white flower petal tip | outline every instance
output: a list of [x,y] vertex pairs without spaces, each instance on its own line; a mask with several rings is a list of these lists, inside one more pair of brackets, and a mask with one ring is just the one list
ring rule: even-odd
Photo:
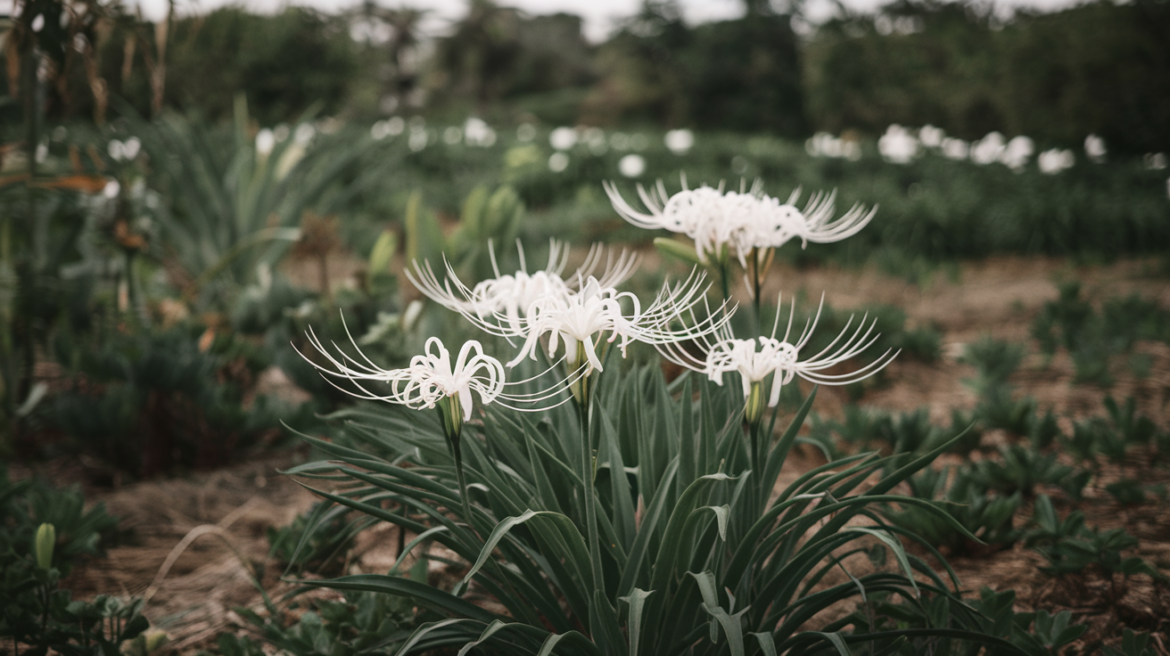
[[802,212],[794,204],[801,194],[799,188],[785,201],[765,195],[758,180],[749,188],[726,192],[722,184],[717,189],[705,186],[688,190],[684,177],[681,191],[670,196],[661,181],[649,190],[639,184],[636,191],[647,211],[639,211],[624,198],[612,181],[603,185],[615,211],[633,225],[648,229],[662,229],[691,236],[701,260],[720,259],[724,253],[734,254],[743,266],[751,252],[778,247],[793,239],[799,239],[802,244],[835,242],[856,234],[873,219],[878,209],[855,205],[839,218],[834,219],[836,192],[813,194]]
[[797,339],[791,340],[794,315],[794,302],[790,308],[788,323],[783,337],[776,338],[780,315],[778,298],[778,310],[771,336],[737,340],[725,324],[713,338],[704,341],[701,355],[675,348],[664,353],[672,362],[704,374],[714,383],[722,385],[724,373],[735,372],[740,374],[745,398],[749,395],[753,384],[765,382],[768,376],[773,376],[768,402],[768,407],[776,407],[782,386],[799,377],[816,384],[843,385],[858,382],[878,372],[890,363],[900,351],[888,350],[872,362],[851,373],[841,374],[825,373],[830,369],[860,355],[877,341],[881,333],[875,333],[876,320],[869,321],[866,315],[854,327],[853,316],[847,323],[842,332],[821,351],[811,356],[802,358],[801,353],[811,339],[821,314],[820,307],[814,317],[808,320]]

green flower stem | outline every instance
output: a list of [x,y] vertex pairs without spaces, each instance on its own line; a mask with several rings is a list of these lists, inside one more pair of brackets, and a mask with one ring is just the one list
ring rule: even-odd
[[761,296],[764,272],[761,266],[759,249],[753,248],[749,254],[751,272],[752,296],[754,315],[753,315],[756,322],[756,333],[761,334],[762,321],[761,306]]
[[756,493],[752,496],[759,501],[761,510],[766,501],[766,497],[760,497],[768,492],[760,489],[763,484],[761,477],[766,466],[766,453],[767,439],[760,439],[763,431],[762,422],[766,405],[763,382],[752,382],[745,407],[745,417],[749,440],[749,465],[752,471]]
[[457,396],[449,396],[439,404],[438,409],[441,423],[454,460],[457,480],[464,518],[471,531],[478,535],[472,520],[472,515],[465,476],[463,468],[460,442],[462,425],[462,410],[460,402]]
[[[604,594],[605,590],[595,504],[594,500],[595,494],[594,479],[595,473],[591,419],[593,408],[593,389],[597,372],[593,372],[580,380],[580,396],[574,391],[574,400],[580,420],[581,432],[581,454],[582,502],[584,507],[586,528],[594,587]],[[583,345],[578,344],[576,361],[579,366],[584,366],[585,358]]]

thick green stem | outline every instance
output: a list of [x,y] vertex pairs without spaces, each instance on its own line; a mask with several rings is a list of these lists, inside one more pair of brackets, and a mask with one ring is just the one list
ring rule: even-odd
[[449,396],[439,404],[438,409],[442,427],[454,460],[458,487],[464,520],[474,533],[478,535],[473,523],[471,510],[462,459],[461,447],[462,411],[461,405],[457,396]]
[[472,513],[469,501],[468,490],[462,464],[461,449],[459,439],[457,436],[451,443],[455,462],[455,466],[457,479],[464,518],[469,527],[478,535],[472,520]]
[[[582,498],[593,579],[595,589],[605,592],[595,502],[594,480],[595,470],[594,463],[591,414],[593,409],[591,393],[576,403],[581,427],[581,456]],[[586,386],[586,390],[591,391],[590,386]],[[590,374],[589,378],[596,374]]]
[[761,336],[762,324],[761,303],[762,281],[762,276],[761,265],[759,260],[760,254],[758,249],[753,248],[750,253],[751,271],[752,296],[754,316],[756,323],[756,334]]

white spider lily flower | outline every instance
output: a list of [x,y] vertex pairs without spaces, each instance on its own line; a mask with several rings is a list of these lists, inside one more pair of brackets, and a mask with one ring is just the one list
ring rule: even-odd
[[717,332],[730,320],[731,312],[725,307],[717,313],[708,313],[705,319],[676,327],[670,325],[685,316],[694,317],[693,307],[704,299],[707,287],[703,273],[693,273],[686,280],[675,286],[665,285],[651,304],[644,309],[634,293],[618,291],[590,276],[580,284],[580,290],[564,296],[547,296],[532,304],[525,320],[525,341],[518,355],[507,366],[514,366],[526,357],[536,359],[536,349],[546,335],[548,356],[554,357],[563,342],[566,364],[587,376],[594,371],[603,371],[602,359],[599,353],[603,340],[607,343],[616,342],[624,358],[630,341],[637,341],[661,347],[702,338]]
[[601,284],[611,287],[623,283],[638,266],[638,258],[624,250],[616,256],[600,245],[592,246],[581,266],[567,281],[562,275],[567,266],[569,249],[565,243],[550,241],[550,255],[545,269],[528,274],[523,249],[518,247],[521,269],[513,274],[501,274],[493,249],[489,246],[489,254],[496,277],[480,282],[470,289],[459,280],[450,263],[446,263],[445,282],[440,282],[429,262],[424,264],[414,263],[413,268],[406,271],[406,276],[422,293],[441,305],[461,314],[478,327],[492,334],[506,338],[525,337],[526,325],[524,321],[535,302],[546,297],[563,297],[574,292],[579,282],[597,273]]
[[[471,339],[462,345],[453,363],[450,352],[438,337],[431,337],[426,341],[423,354],[414,356],[407,367],[399,369],[385,369],[378,366],[362,353],[350,336],[350,342],[358,356],[350,356],[334,344],[332,350],[328,349],[310,328],[307,336],[311,345],[328,363],[324,365],[305,358],[334,385],[356,398],[400,404],[416,409],[431,409],[446,401],[450,404],[444,407],[458,434],[459,425],[471,419],[474,400],[478,395],[481,405],[498,404],[516,410],[538,410],[556,406],[571,398],[560,383],[549,389],[527,393],[506,393],[504,388],[525,386],[546,372],[526,380],[513,382],[506,381],[504,368],[498,359],[484,353],[481,343]],[[334,383],[328,377],[349,380],[359,391],[355,392]],[[381,392],[370,389],[375,384],[386,385],[385,390]],[[534,406],[552,400],[552,405]]]
[[823,296],[815,316],[808,319],[798,338],[791,340],[796,302],[791,303],[786,330],[782,337],[777,338],[781,306],[779,297],[775,323],[770,336],[750,339],[737,339],[725,323],[711,340],[703,336],[701,347],[704,352],[698,354],[679,348],[659,349],[665,357],[678,365],[703,373],[714,383],[722,386],[724,373],[736,372],[740,374],[744,395],[748,399],[747,418],[752,423],[758,421],[763,411],[764,386],[769,376],[774,377],[767,393],[767,407],[774,407],[778,404],[782,387],[798,377],[817,384],[842,385],[857,382],[874,374],[889,364],[898,353],[890,349],[866,366],[848,374],[831,374],[826,371],[859,355],[873,345],[881,335],[874,332],[876,319],[867,323],[867,314],[855,326],[852,316],[842,331],[829,345],[814,355],[802,357],[801,353],[812,337],[823,311]]
[[[483,405],[491,404],[502,394],[505,383],[504,368],[497,359],[485,354],[481,344],[475,340],[465,341],[452,365],[450,353],[438,337],[431,337],[426,341],[423,354],[414,356],[406,368],[388,370],[379,367],[358,351],[359,359],[348,355],[335,347],[340,355],[336,356],[324,346],[310,328],[308,335],[310,343],[328,362],[330,366],[323,366],[309,361],[323,374],[352,381],[361,392],[351,394],[359,398],[402,404],[415,409],[434,408],[442,399],[453,398],[458,399],[463,421],[470,421],[475,393]],[[370,383],[382,383],[389,386],[384,393],[374,392],[367,388]]]
[[722,183],[717,189],[705,186],[688,190],[684,176],[681,191],[670,196],[661,181],[648,191],[639,184],[636,191],[649,213],[638,211],[623,198],[613,183],[605,183],[605,189],[616,212],[633,225],[648,229],[663,229],[687,235],[694,240],[696,252],[702,262],[723,261],[727,255],[734,254],[745,268],[748,255],[755,251],[763,260],[767,255],[758,251],[780,247],[790,239],[799,238],[805,247],[808,242],[823,243],[835,242],[855,234],[867,225],[876,213],[877,207],[868,210],[859,203],[839,218],[834,219],[836,192],[813,194],[803,211],[794,206],[800,195],[799,187],[783,202],[764,193],[758,180],[748,189],[726,192]]

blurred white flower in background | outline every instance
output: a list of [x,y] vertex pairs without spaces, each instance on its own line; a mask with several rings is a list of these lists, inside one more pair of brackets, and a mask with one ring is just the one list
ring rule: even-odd
[[275,146],[275,137],[271,129],[265,128],[258,131],[255,140],[255,149],[258,155],[263,158],[271,154]]
[[1038,165],[1041,172],[1050,175],[1056,174],[1065,169],[1072,167],[1075,162],[1075,155],[1071,150],[1053,149],[1049,149],[1041,153],[1038,158]]
[[1100,137],[1094,134],[1090,134],[1085,138],[1084,145],[1084,149],[1087,157],[1095,163],[1099,163],[1103,162],[1107,151],[1104,140]]
[[425,129],[416,130],[412,129],[408,139],[408,146],[411,151],[416,152],[423,150],[427,146],[429,139],[429,135]]
[[517,127],[517,140],[521,142],[528,142],[533,140],[536,135],[536,127],[529,123],[523,123]]
[[669,131],[665,134],[664,141],[667,148],[673,153],[677,155],[684,155],[693,147],[695,141],[693,131],[686,129],[675,129]]
[[608,148],[606,137],[603,130],[595,127],[584,129],[581,139],[588,148],[592,154],[599,156],[605,153]]
[[1157,153],[1148,153],[1143,156],[1143,162],[1146,168],[1150,170],[1159,170],[1167,168],[1167,156],[1163,153],[1159,152]]
[[395,136],[402,134],[405,130],[405,122],[403,118],[399,116],[395,116],[386,120],[386,127],[388,135]]
[[884,135],[878,139],[878,148],[883,158],[890,162],[900,164],[907,164],[918,154],[919,142],[910,132],[901,126],[895,124],[889,126]]
[[1034,151],[1034,145],[1033,140],[1025,136],[1016,136],[1008,142],[1000,158],[1002,163],[1017,172],[1021,172]]
[[30,25],[31,28],[34,33],[39,33],[43,28],[45,23],[45,19],[43,14],[39,14],[35,16]]
[[374,123],[371,127],[371,137],[375,140],[380,140],[384,139],[390,135],[389,121],[383,120]]
[[468,145],[480,147],[489,147],[495,144],[497,137],[495,130],[488,125],[485,121],[476,117],[469,117],[466,121],[463,127],[463,132],[465,140]]
[[124,154],[127,160],[131,160],[135,159],[139,153],[141,148],[141,141],[136,137],[130,137],[124,144]]
[[122,161],[125,157],[124,144],[119,140],[111,140],[108,145],[108,155],[115,161]]
[[968,143],[961,139],[947,137],[942,140],[941,149],[944,156],[950,159],[957,160],[966,160],[969,156],[970,147]]
[[114,199],[120,194],[120,185],[118,181],[112,179],[107,182],[102,191],[102,194],[109,199]]
[[549,156],[548,165],[549,170],[555,173],[563,172],[568,166],[570,162],[570,158],[567,154],[558,151]]
[[621,158],[618,165],[619,171],[622,175],[628,178],[633,178],[642,175],[646,167],[645,159],[641,156],[636,154],[627,154]]
[[559,151],[568,150],[574,147],[579,139],[575,129],[568,127],[557,127],[550,133],[549,142],[554,149]]
[[290,129],[288,125],[283,123],[276,126],[273,131],[274,136],[277,143],[282,143],[288,139],[290,135]]
[[49,149],[47,144],[42,143],[37,146],[34,156],[36,162],[40,163],[44,162],[47,158],[49,153]]
[[630,137],[626,134],[622,132],[614,132],[610,137],[610,146],[615,150],[622,151],[630,149]]
[[316,132],[315,128],[310,123],[301,123],[296,128],[294,134],[294,141],[301,146],[307,145],[310,140],[315,136]]
[[928,124],[920,128],[918,136],[919,140],[924,147],[931,148],[937,148],[941,146],[945,137],[945,132],[941,129]]
[[315,129],[323,134],[330,135],[337,133],[343,125],[343,122],[334,117],[326,117],[319,120],[315,123]]
[[839,138],[825,132],[819,132],[805,141],[805,150],[810,156],[819,157],[844,158],[855,161],[861,158],[861,151],[859,143],[855,139]]
[[1004,141],[1003,135],[993,131],[980,140],[971,145],[970,157],[973,162],[980,165],[986,165],[999,161],[1006,147]]

